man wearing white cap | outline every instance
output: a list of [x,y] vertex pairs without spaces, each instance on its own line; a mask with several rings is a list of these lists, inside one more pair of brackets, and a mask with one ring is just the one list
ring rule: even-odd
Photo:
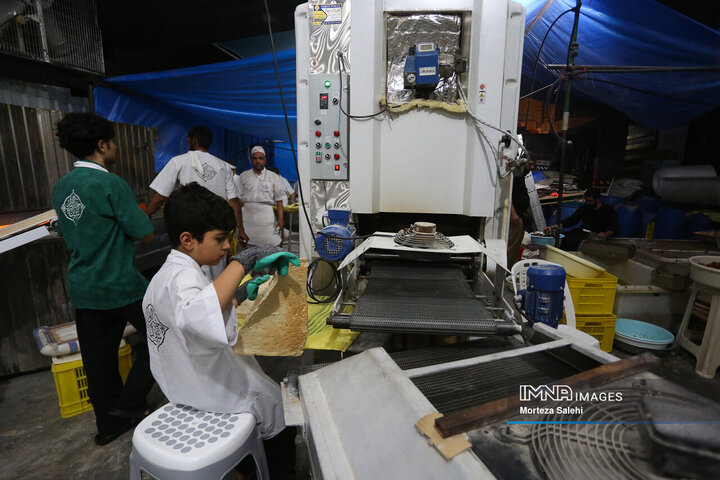
[[[278,175],[265,169],[266,158],[264,149],[256,145],[251,151],[250,157],[253,168],[235,176],[235,181],[239,197],[242,203],[242,212],[245,231],[248,237],[248,245],[279,245],[281,241],[280,233],[284,229],[283,216],[283,200],[287,198],[281,187]],[[277,211],[273,212],[273,205],[277,206]]]

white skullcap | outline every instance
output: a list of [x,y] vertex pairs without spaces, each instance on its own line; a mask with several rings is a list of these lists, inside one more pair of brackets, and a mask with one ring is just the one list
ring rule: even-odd
[[265,150],[260,146],[256,146],[252,148],[250,155],[252,156],[254,153],[259,152],[261,152],[265,157]]

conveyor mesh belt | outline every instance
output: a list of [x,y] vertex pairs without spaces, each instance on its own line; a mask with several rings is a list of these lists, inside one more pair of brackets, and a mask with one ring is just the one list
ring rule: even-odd
[[456,361],[513,349],[523,346],[523,341],[512,337],[496,337],[459,343],[391,353],[390,356],[402,370],[407,370]]
[[367,287],[356,303],[353,311],[349,318],[329,320],[332,325],[357,331],[403,332],[442,334],[492,335],[512,332],[494,320],[494,315],[475,297],[460,267],[409,266],[400,264],[396,266],[374,265],[368,280]]
[[544,352],[540,352],[516,357],[512,357],[491,362],[413,378],[412,381],[440,413],[446,414],[519,393],[518,386],[522,384],[537,385],[546,384],[579,372],[579,370]]

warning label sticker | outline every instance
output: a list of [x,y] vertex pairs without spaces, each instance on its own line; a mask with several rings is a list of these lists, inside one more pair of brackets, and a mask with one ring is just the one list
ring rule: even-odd
[[318,25],[341,24],[342,22],[342,4],[334,4],[330,5],[313,5],[313,25],[320,26]]

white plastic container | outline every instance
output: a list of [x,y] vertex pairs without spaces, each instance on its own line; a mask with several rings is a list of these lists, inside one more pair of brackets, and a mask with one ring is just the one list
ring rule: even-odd
[[690,266],[690,278],[696,282],[713,288],[720,289],[720,269],[713,268],[705,265],[715,262],[720,262],[720,256],[695,256],[689,258]]

